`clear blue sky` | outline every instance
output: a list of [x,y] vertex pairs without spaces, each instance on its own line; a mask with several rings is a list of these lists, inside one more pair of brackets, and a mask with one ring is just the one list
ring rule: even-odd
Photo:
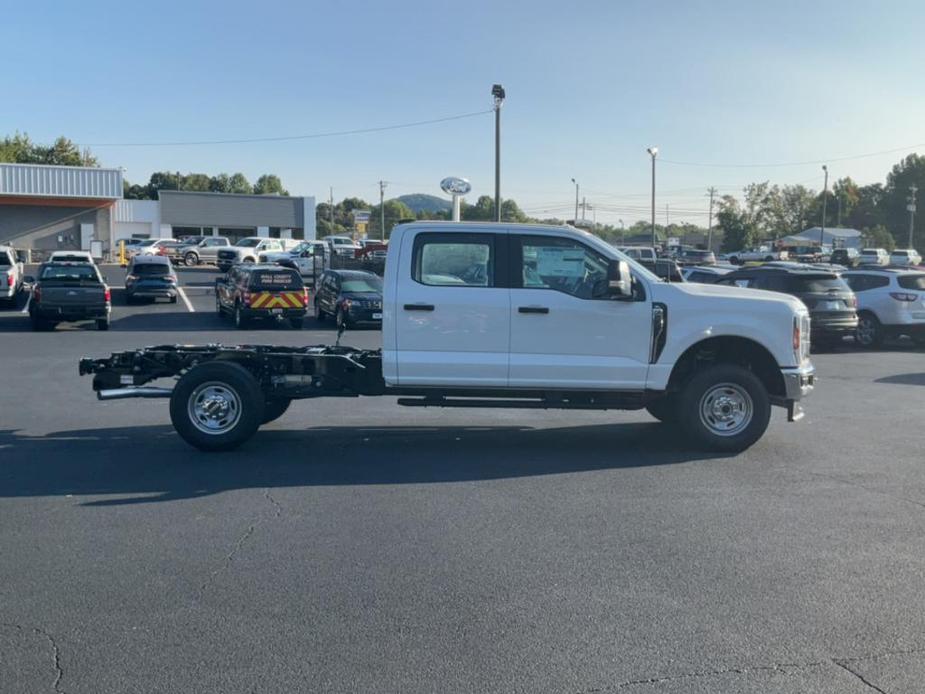
[[[387,125],[489,109],[491,83],[503,82],[509,97],[503,109],[502,193],[530,211],[568,216],[576,177],[601,221],[645,219],[649,181],[648,144],[660,146],[658,209],[662,221],[666,203],[678,210],[672,217],[704,222],[708,185],[730,193],[753,179],[822,187],[820,164],[771,168],[680,166],[672,161],[740,164],[816,160],[861,154],[925,142],[925,93],[922,89],[924,6],[921,2],[765,2],[663,2],[659,0],[579,2],[311,2],[132,3],[85,0],[79,3],[14,2],[5,6],[0,58],[4,99],[0,114],[0,134],[23,130],[40,142],[62,134],[82,143],[182,141],[282,136]],[[469,177],[476,195],[493,191],[493,118],[486,116],[391,132],[268,144],[92,148],[105,166],[125,167],[128,180],[144,183],[155,169],[210,173],[242,171],[252,180],[265,171],[279,174],[290,192],[326,198],[331,185],[337,199],[353,194],[374,201],[380,177],[391,182],[388,195],[417,192],[439,193],[438,180],[449,174]],[[882,180],[900,153],[829,163],[833,178],[848,175],[863,183]]]

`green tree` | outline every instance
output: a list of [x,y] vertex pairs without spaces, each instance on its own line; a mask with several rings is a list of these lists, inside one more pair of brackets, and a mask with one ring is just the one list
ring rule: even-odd
[[14,163],[95,167],[99,165],[97,160],[88,149],[81,151],[77,145],[63,136],[57,138],[53,144],[47,146],[33,143],[26,133],[21,134],[17,132],[14,136],[6,136],[0,143],[0,161]]
[[896,246],[896,242],[893,236],[885,226],[878,225],[872,228],[866,228],[862,230],[865,246],[876,248],[883,248],[890,252],[892,252]]
[[[393,199],[384,201],[385,221],[385,238],[389,237],[392,228],[397,224],[405,220],[411,220],[416,219],[415,213],[404,203],[396,199]],[[368,234],[370,238],[375,239],[380,238],[380,206],[376,205],[371,208],[370,224]]]
[[731,252],[749,248],[754,245],[757,237],[754,225],[749,219],[747,211],[741,209],[734,197],[730,196],[724,196],[721,202],[721,207],[717,217],[717,225],[723,232],[722,251]]
[[228,183],[228,192],[238,194],[251,194],[254,192],[253,187],[243,173],[238,172],[230,176]]
[[814,193],[810,190],[801,185],[785,185],[779,189],[775,186],[772,190],[770,201],[771,209],[771,226],[775,237],[797,234],[805,230],[808,226],[809,216],[814,204]]
[[[906,247],[908,243],[909,214],[907,208],[911,194],[910,186],[918,187],[917,199],[922,200],[925,193],[925,156],[910,154],[894,166],[888,175],[879,206],[883,223],[891,232],[900,247]],[[925,248],[925,236],[921,219],[922,215],[917,215],[913,243],[916,248]]]
[[181,190],[188,191],[209,192],[211,188],[211,180],[208,175],[200,173],[191,173],[181,177]]
[[283,188],[280,178],[274,174],[264,174],[259,177],[254,185],[254,194],[274,194],[288,196],[289,192]]

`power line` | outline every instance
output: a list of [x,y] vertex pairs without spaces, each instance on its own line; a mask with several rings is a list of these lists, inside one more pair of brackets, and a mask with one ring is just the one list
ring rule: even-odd
[[831,157],[823,159],[791,162],[761,163],[715,163],[695,162],[660,159],[664,163],[683,166],[720,168],[771,168],[805,166],[844,161],[854,160],[907,151],[925,146],[925,142],[907,146],[874,152],[840,157]]
[[168,146],[189,146],[258,143],[316,139],[379,132],[416,127],[470,118],[492,113],[494,109],[483,110],[483,111],[461,114],[439,118],[391,125],[357,129],[288,136],[198,141],[140,142],[106,143],[78,143],[82,147],[145,147]]

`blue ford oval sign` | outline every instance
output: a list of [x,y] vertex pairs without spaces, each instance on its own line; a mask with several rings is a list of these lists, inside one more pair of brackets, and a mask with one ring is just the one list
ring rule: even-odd
[[465,195],[471,191],[471,185],[468,179],[456,177],[446,177],[440,183],[440,187],[445,193],[453,195]]

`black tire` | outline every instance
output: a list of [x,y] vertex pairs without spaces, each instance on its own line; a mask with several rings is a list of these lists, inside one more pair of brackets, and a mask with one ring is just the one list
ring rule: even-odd
[[291,318],[289,322],[292,328],[296,330],[301,330],[303,326],[304,320],[301,316],[297,318]]
[[[170,400],[170,417],[176,431],[188,444],[202,451],[223,451],[235,448],[250,438],[258,429],[264,418],[264,395],[257,381],[251,373],[238,364],[230,362],[210,362],[194,367],[180,378],[172,393]],[[214,413],[210,414],[202,405],[202,400],[210,396]],[[208,387],[218,392],[208,396]],[[222,410],[222,404],[228,405]]]
[[764,258],[765,262],[771,262],[775,260],[775,258],[774,257],[769,255]]
[[187,266],[195,266],[199,265],[199,258],[197,254],[193,252],[188,252],[184,257],[184,264]]
[[235,327],[238,329],[245,329],[248,327],[249,321],[242,313],[240,303],[236,303],[234,309],[233,318]]
[[339,330],[342,326],[345,330],[350,328],[350,322],[342,307],[338,307],[337,312],[335,318],[335,325]]
[[652,401],[646,405],[647,412],[656,419],[664,423],[676,423],[678,419],[677,402],[677,397],[673,395],[666,395],[656,400]]
[[247,257],[242,260],[243,263],[248,264],[254,264],[255,260],[251,257]]
[[98,319],[96,321],[96,326],[97,330],[101,331],[105,331],[109,330],[110,326],[110,318],[108,315],[106,318]]
[[223,308],[219,299],[218,295],[216,294],[215,300],[216,312],[220,319],[225,317],[225,312]]
[[326,317],[326,314],[321,308],[317,299],[314,303],[316,321],[317,320],[320,322],[324,321]]
[[288,409],[291,403],[291,398],[279,398],[277,399],[269,399],[265,401],[262,419],[262,424],[266,424],[276,420],[284,414]]
[[31,317],[32,330],[38,332],[43,332],[50,331],[54,329],[55,324],[50,321],[34,317]]
[[731,256],[729,259],[730,264],[737,265],[739,265],[739,258],[736,256]]
[[859,315],[858,326],[855,333],[855,341],[861,347],[867,349],[873,349],[878,347],[882,344],[884,336],[882,326],[876,316],[868,312],[863,312]]
[[687,435],[697,444],[708,450],[730,453],[744,451],[761,438],[768,426],[771,407],[769,395],[763,383],[750,371],[743,367],[732,364],[719,364],[695,373],[680,392],[677,402],[678,422]]
[[174,297],[170,297],[169,302],[172,304],[177,304],[178,300],[178,297],[176,296],[172,296]]

